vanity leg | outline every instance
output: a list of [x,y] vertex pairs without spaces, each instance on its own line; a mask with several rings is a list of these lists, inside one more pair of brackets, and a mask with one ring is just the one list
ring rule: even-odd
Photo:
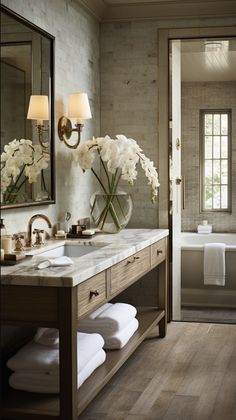
[[78,403],[77,380],[77,300],[76,287],[72,288],[59,288],[59,325],[60,347],[60,420],[77,420],[78,416],[77,411]]
[[162,262],[159,266],[159,308],[164,309],[165,311],[165,315],[161,320],[159,323],[159,335],[162,339],[166,336],[167,330],[167,282],[167,267],[168,269],[167,263],[168,259],[166,257],[166,260]]

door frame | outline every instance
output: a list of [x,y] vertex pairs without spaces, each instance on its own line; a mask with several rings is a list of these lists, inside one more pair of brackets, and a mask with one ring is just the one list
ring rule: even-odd
[[170,212],[170,201],[169,197],[170,191],[170,178],[169,157],[171,153],[170,147],[169,128],[169,40],[179,39],[183,39],[228,37],[232,37],[236,36],[236,26],[216,26],[214,27],[173,28],[158,29],[158,74],[157,76],[158,84],[158,168],[160,181],[159,194],[158,217],[158,224],[159,228],[169,228],[170,234],[169,247],[170,245],[169,276],[168,303],[168,320],[172,321],[172,279],[171,275],[172,271],[172,220]]

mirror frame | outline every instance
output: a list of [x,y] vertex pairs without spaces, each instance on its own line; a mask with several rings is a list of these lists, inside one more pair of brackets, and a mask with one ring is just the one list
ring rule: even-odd
[[55,181],[56,177],[55,170],[55,132],[54,128],[55,118],[55,103],[54,105],[55,98],[54,94],[55,72],[55,37],[15,12],[4,5],[0,5],[0,9],[1,13],[4,13],[22,24],[39,33],[48,39],[50,43],[50,85],[50,118],[49,127],[50,139],[49,137],[50,147],[50,199],[42,201],[37,201],[28,203],[10,204],[1,204],[1,210],[17,208],[37,206],[48,205],[56,203],[56,188]]

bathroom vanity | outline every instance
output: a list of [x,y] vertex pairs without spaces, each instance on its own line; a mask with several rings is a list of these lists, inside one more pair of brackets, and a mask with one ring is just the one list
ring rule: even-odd
[[[159,325],[159,337],[165,337],[167,325],[167,288],[168,254],[168,230],[162,229],[126,229],[117,234],[111,235],[98,234],[93,240],[48,241],[46,246],[40,249],[35,249],[28,258],[16,266],[12,267],[3,267],[2,272],[1,297],[1,325],[33,325],[37,327],[53,327],[59,329],[60,339],[60,395],[30,393],[11,389],[6,385],[1,412],[1,416],[5,419],[20,419],[24,420],[47,419],[75,420],[84,409],[129,357],[155,326]],[[77,391],[77,325],[78,321],[106,302],[125,294],[130,286],[152,270],[159,287],[155,305],[138,307],[139,328],[123,349],[114,351],[108,351],[106,360],[85,382]],[[91,252],[86,252],[83,256],[72,258],[74,262],[73,266],[63,267],[54,267],[38,270],[33,254],[45,252],[45,256],[59,248],[64,249],[66,244],[76,252],[79,246],[87,251],[92,247]]]

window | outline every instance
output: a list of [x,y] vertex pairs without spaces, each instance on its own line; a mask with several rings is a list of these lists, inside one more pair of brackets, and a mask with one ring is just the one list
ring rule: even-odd
[[231,111],[207,110],[202,110],[200,114],[201,144],[201,187],[202,191],[201,198],[201,207],[202,211],[230,211],[230,198],[231,194],[230,187],[230,147],[231,141],[230,137],[231,131]]

